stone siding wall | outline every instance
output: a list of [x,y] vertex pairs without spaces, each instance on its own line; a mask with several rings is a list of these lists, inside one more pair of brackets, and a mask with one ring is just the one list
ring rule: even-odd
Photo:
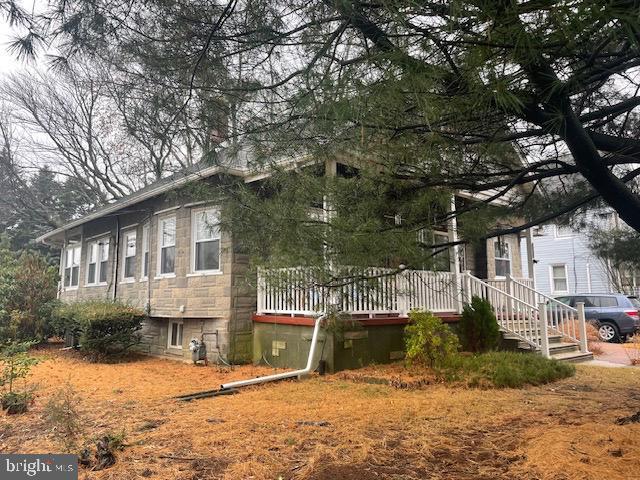
[[[234,252],[232,238],[228,232],[221,232],[220,249],[220,272],[202,274],[192,271],[192,213],[205,205],[188,197],[173,194],[136,205],[134,211],[104,218],[85,224],[81,231],[82,247],[78,288],[61,289],[60,299],[64,301],[95,299],[111,299],[115,298],[131,305],[148,310],[150,318],[144,330],[144,350],[151,354],[177,358],[190,359],[191,354],[187,347],[191,338],[201,338],[203,332],[217,332],[217,335],[204,335],[209,357],[214,362],[219,353],[226,359],[232,357],[237,361],[249,361],[251,356],[251,316],[256,306],[255,280],[248,278],[248,258],[244,255]],[[175,275],[166,276],[159,275],[159,225],[162,218],[176,217]],[[110,238],[106,285],[87,285],[88,256],[88,243],[99,238]],[[118,239],[124,244],[124,233],[136,231],[136,255],[135,278],[123,279],[124,246],[117,247]],[[167,348],[168,325],[171,319],[184,321],[183,350]],[[142,278],[143,246],[143,225],[149,225],[149,274],[147,279]]]

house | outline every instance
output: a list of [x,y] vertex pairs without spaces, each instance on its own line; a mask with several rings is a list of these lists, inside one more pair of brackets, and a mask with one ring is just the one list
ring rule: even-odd
[[[442,271],[415,270],[388,277],[378,267],[377,281],[366,285],[355,283],[330,292],[315,284],[309,274],[295,267],[284,274],[292,277],[285,291],[274,289],[267,271],[251,278],[248,257],[240,251],[232,235],[216,226],[220,206],[197,199],[186,186],[204,182],[214,188],[226,186],[230,181],[259,182],[269,173],[252,172],[245,160],[223,153],[217,166],[200,165],[174,175],[118,200],[42,236],[38,240],[62,249],[59,298],[64,301],[92,299],[116,299],[147,310],[149,317],[143,328],[143,350],[149,354],[184,360],[190,359],[188,345],[191,339],[204,341],[209,360],[235,363],[262,360],[277,366],[297,366],[308,350],[313,316],[330,304],[358,319],[364,328],[339,339],[325,336],[322,352],[330,357],[328,368],[333,370],[375,361],[388,361],[402,355],[402,332],[410,308],[430,309],[446,321],[456,321],[464,303],[473,294],[489,297],[500,312],[508,312],[509,319],[517,311],[521,322],[538,314],[527,302],[515,300],[504,294],[505,286],[511,289],[522,276],[521,241],[519,235],[507,235],[478,244],[450,247],[439,267]],[[447,240],[458,240],[455,216],[437,235]],[[451,209],[478,200],[472,195],[459,191],[451,200]],[[530,338],[530,333],[513,331],[534,349],[545,345],[541,337]],[[340,174],[339,161],[333,160],[325,163],[325,174]],[[529,289],[530,279],[522,279],[521,289]]]
[[[531,271],[537,290],[551,296],[579,293],[607,293],[620,291],[630,294],[637,294],[639,290],[639,279],[635,272],[618,271],[605,259],[598,256],[591,247],[588,232],[589,225],[597,224],[600,229],[620,229],[620,222],[613,211],[599,211],[589,213],[585,222],[587,226],[580,229],[566,225],[550,224],[537,227],[532,236],[532,252],[530,256],[534,259]],[[529,277],[530,266],[526,263],[523,267],[523,275]],[[521,255],[527,255],[526,246],[523,242]]]

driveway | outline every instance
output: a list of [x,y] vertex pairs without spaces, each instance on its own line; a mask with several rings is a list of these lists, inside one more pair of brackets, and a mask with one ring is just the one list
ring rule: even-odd
[[598,360],[623,365],[632,365],[632,359],[636,359],[640,360],[640,343],[628,342],[624,344],[597,342],[593,342],[594,350],[598,353],[594,353],[594,357]]

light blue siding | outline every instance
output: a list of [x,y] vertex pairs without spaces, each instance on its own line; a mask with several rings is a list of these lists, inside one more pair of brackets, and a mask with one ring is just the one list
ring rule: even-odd
[[[568,236],[557,234],[555,225],[548,225],[540,229],[533,238],[535,263],[534,270],[537,290],[549,295],[555,295],[563,293],[605,293],[610,291],[611,287],[604,267],[601,260],[594,256],[590,249],[585,235],[574,231]],[[551,269],[553,265],[566,265],[568,292],[558,292],[553,290],[551,276]],[[521,242],[522,258],[527,259],[526,242]],[[528,277],[528,269],[525,261],[523,261],[523,276]],[[569,234],[567,230],[562,234]]]

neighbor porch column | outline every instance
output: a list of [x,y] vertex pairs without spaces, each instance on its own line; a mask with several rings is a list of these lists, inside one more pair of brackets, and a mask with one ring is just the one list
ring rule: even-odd
[[[454,274],[456,302],[458,314],[462,312],[463,302],[463,296],[460,269],[459,245],[455,244],[449,248],[450,256],[450,271]],[[449,242],[458,242],[457,221],[456,212],[455,195],[451,195],[448,211],[450,215],[447,224],[447,229]]]
[[534,253],[533,236],[533,232],[532,227],[526,230],[527,257],[528,275],[532,282],[532,286],[534,290],[538,286],[536,285],[535,272]]

